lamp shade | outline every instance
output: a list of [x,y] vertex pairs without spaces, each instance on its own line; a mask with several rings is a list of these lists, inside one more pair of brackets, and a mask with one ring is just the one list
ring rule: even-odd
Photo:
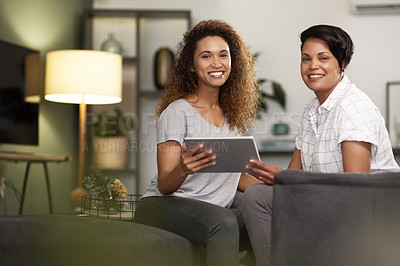
[[90,50],[58,50],[49,52],[46,59],[45,86],[45,99],[49,101],[80,104],[111,104],[121,102],[122,98],[122,58],[119,54],[107,52]]

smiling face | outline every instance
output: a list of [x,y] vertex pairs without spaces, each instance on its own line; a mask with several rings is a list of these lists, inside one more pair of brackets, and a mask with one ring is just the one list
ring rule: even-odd
[[193,67],[196,74],[198,78],[198,84],[199,88],[209,87],[210,88],[219,88],[225,83],[229,76],[231,71],[231,59],[229,47],[227,43],[224,39],[218,36],[209,36],[201,39],[197,42],[197,46],[194,52]]
[[339,66],[338,60],[334,57],[325,41],[315,38],[308,38],[304,44],[302,49],[301,68],[301,75],[303,80],[307,87],[313,91],[321,104],[327,99],[330,94],[342,79],[342,72]]

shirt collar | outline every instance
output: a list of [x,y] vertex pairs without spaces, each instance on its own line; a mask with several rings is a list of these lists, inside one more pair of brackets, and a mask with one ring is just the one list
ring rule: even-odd
[[341,99],[347,90],[347,88],[350,82],[347,76],[345,74],[342,79],[325,101],[325,102],[320,106],[328,111],[329,111],[335,106],[339,99]]

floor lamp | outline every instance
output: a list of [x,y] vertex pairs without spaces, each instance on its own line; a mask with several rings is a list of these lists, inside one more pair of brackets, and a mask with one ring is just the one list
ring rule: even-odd
[[57,50],[48,53],[46,59],[45,86],[45,93],[44,98],[49,101],[65,103],[79,104],[79,141],[78,164],[78,182],[77,186],[70,194],[70,200],[73,207],[78,208],[81,206],[81,197],[87,193],[83,187],[82,181],[84,174],[84,150],[86,119],[86,110],[87,104],[111,104],[121,102],[122,98],[122,58],[119,54],[107,52],[90,50]]
[[25,102],[32,103],[40,103],[41,96],[40,91],[40,57],[39,52],[32,52],[25,56],[25,93]]

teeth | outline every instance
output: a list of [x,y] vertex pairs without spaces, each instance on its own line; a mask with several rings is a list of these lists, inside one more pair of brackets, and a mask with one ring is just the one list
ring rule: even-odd
[[314,74],[316,75],[312,75],[308,76],[311,78],[315,78],[322,77],[325,75],[320,75]]
[[209,74],[209,75],[216,76],[218,76],[223,74],[223,72],[212,72],[210,73]]

